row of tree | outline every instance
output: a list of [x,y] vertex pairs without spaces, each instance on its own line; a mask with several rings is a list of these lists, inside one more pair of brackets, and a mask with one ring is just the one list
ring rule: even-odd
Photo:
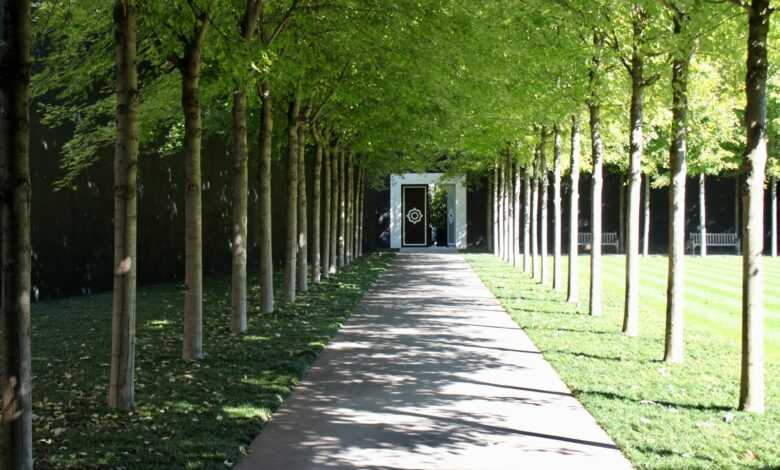
[[[531,195],[547,193],[547,143],[553,137],[553,171],[562,174],[569,163],[560,156],[590,144],[590,153],[570,173],[592,172],[594,210],[601,207],[602,171],[606,162],[627,169],[629,194],[626,256],[629,258],[626,318],[627,332],[637,333],[638,264],[636,261],[640,170],[655,185],[671,184],[674,256],[670,257],[670,360],[680,351],[683,180],[689,163],[692,172],[712,174],[741,167],[746,273],[745,279],[746,371],[741,402],[746,410],[763,408],[760,342],[755,341],[761,327],[758,193],[763,188],[767,133],[774,135],[773,121],[765,119],[777,101],[771,87],[767,93],[769,0],[501,0],[479,4],[465,0],[11,0],[4,3],[2,24],[3,390],[8,418],[2,421],[3,460],[8,468],[29,467],[32,463],[29,291],[30,238],[28,141],[30,86],[37,113],[45,126],[66,129],[72,137],[61,148],[63,175],[59,190],[79,190],[81,174],[112,146],[115,160],[115,313],[112,406],[131,407],[132,335],[135,321],[138,158],[180,158],[185,179],[185,327],[183,357],[197,359],[202,353],[202,168],[213,156],[200,154],[204,138],[231,142],[232,176],[233,331],[241,332],[246,318],[247,213],[249,186],[257,190],[261,312],[274,310],[271,206],[285,205],[287,213],[283,300],[289,300],[355,247],[346,240],[360,223],[347,205],[363,206],[351,196],[345,199],[341,226],[341,194],[362,194],[362,186],[375,183],[388,173],[429,169],[441,154],[448,172],[491,174],[505,194],[531,184],[521,204],[531,210]],[[748,102],[739,113],[745,48],[735,46],[749,40]],[[589,132],[561,138],[572,117],[583,117],[587,108]],[[593,256],[592,312],[599,313],[599,256]],[[524,237],[525,265],[532,249],[546,252],[547,237]],[[271,184],[285,185],[287,201],[271,201]],[[497,182],[494,175],[497,152],[501,156],[499,170],[509,175],[509,159],[518,170]],[[271,178],[274,160],[286,161],[287,178]],[[544,232],[536,217],[524,218],[523,231]],[[312,191],[305,187],[306,165],[313,166]],[[559,200],[560,178],[553,179],[553,201]],[[258,175],[250,177],[248,161],[257,161]],[[517,204],[502,203],[502,211],[519,212]],[[593,240],[599,240],[600,223],[593,223]],[[560,203],[553,202],[553,218],[560,216]]]
[[[769,25],[771,10],[768,0],[753,0],[749,2],[733,1],[747,13],[747,71],[745,81],[744,129],[746,133],[739,172],[742,189],[743,326],[742,343],[742,369],[739,409],[762,413],[765,407],[764,389],[763,312],[764,191],[768,181],[771,188],[772,224],[776,225],[776,180],[773,174],[767,179],[768,148],[767,95]],[[593,55],[588,65],[590,95],[587,100],[591,146],[591,200],[590,315],[602,315],[601,259],[604,146],[601,114],[604,104],[600,79],[605,74],[604,51],[611,46],[630,77],[628,168],[628,226],[626,232],[626,280],[623,331],[628,336],[639,335],[639,283],[640,197],[644,151],[643,126],[643,93],[662,75],[647,76],[645,64],[653,55],[648,30],[653,6],[633,1],[626,18],[629,22],[630,39],[624,52],[617,28],[592,27]],[[492,233],[493,251],[505,261],[519,267],[521,258],[523,270],[544,284],[550,274],[546,272],[549,183],[551,177],[553,186],[554,256],[552,279],[553,290],[563,291],[561,252],[561,230],[563,218],[561,211],[561,129],[555,122],[552,132],[541,124],[532,150],[526,151],[527,155],[512,155],[519,147],[511,144],[495,161],[491,181],[493,213]],[[708,13],[708,6],[701,2],[664,1],[661,7],[668,10],[676,45],[671,54],[671,130],[668,149],[669,211],[669,266],[664,361],[672,363],[682,362],[684,357],[683,326],[683,270],[685,242],[685,184],[688,173],[690,69],[695,50],[707,32],[701,29],[705,23],[696,18]],[[571,115],[569,233],[569,253],[578,253],[578,210],[580,154],[580,114],[575,112]],[[577,256],[570,256],[567,299],[577,303]],[[549,170],[545,150],[550,134],[554,142],[553,167]],[[573,2],[559,2],[568,10],[589,16]],[[773,227],[772,255],[776,254],[776,227]],[[610,18],[610,12],[597,11],[588,14]],[[701,172],[700,184],[704,184],[705,172]],[[521,225],[524,243],[520,246]]]
[[[250,216],[258,219],[260,246],[260,309],[264,314],[274,310],[272,239],[271,203],[287,205],[283,301],[294,302],[298,293],[343,269],[363,254],[365,185],[368,178],[357,123],[349,120],[357,99],[348,95],[335,96],[336,86],[370,86],[351,59],[334,68],[309,69],[311,62],[330,60],[347,46],[337,47],[348,36],[338,30],[347,7],[355,14],[363,7],[345,3],[324,8],[312,2],[216,1],[137,2],[133,0],[115,0],[113,7],[98,0],[61,5],[57,2],[38,2],[33,9],[29,0],[4,2],[3,18],[9,18],[2,43],[2,158],[3,231],[2,372],[3,410],[0,432],[0,467],[5,468],[33,468],[30,325],[30,194],[29,130],[32,45],[41,48],[41,71],[32,82],[34,94],[40,98],[44,122],[52,126],[73,125],[73,137],[64,147],[62,189],[76,189],[77,176],[99,157],[101,148],[114,145],[114,272],[112,345],[107,405],[127,411],[134,408],[137,235],[138,218],[139,154],[150,153],[182,155],[185,183],[185,248],[182,359],[199,360],[204,357],[203,332],[202,143],[205,135],[230,134],[232,164],[232,332],[239,335],[247,329],[247,221]],[[271,201],[273,153],[286,160],[286,201]],[[259,195],[258,214],[248,214],[250,151],[257,150],[260,169],[255,180]],[[273,122],[281,107],[286,113],[286,142],[274,133]],[[172,97],[180,95],[180,114],[171,113]],[[273,86],[280,88],[281,106],[274,107]],[[258,146],[249,145],[251,132],[256,131]],[[313,175],[313,190],[306,188],[307,174]],[[374,13],[363,19],[367,22],[380,17]]]

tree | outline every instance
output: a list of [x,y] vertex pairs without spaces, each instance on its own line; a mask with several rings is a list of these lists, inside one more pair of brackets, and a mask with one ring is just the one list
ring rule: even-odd
[[553,179],[553,195],[554,217],[554,246],[553,289],[559,292],[562,291],[562,280],[561,239],[562,222],[561,195],[561,136],[560,127],[556,124],[554,128],[554,156]]
[[312,125],[311,130],[315,145],[315,155],[313,171],[313,190],[312,213],[312,234],[311,238],[312,246],[312,279],[315,284],[321,283],[321,245],[322,193],[321,189],[322,185],[323,155],[322,139],[320,131],[317,125]]
[[31,188],[29,162],[29,114],[31,54],[31,1],[18,0],[2,4],[3,26],[0,32],[0,210],[2,216],[2,283],[0,309],[0,353],[2,357],[0,380],[3,396],[3,409],[0,418],[0,467],[11,469],[33,469],[32,412],[31,390],[32,386],[30,298],[31,282],[31,257],[30,212]]
[[263,81],[258,88],[261,102],[260,114],[261,118],[260,131],[260,155],[258,169],[258,176],[259,198],[258,204],[259,234],[259,254],[260,308],[262,313],[270,313],[274,311],[274,295],[272,235],[272,196],[271,179],[272,156],[273,116],[273,104],[268,81]]
[[590,131],[591,135],[592,159],[591,208],[591,241],[590,292],[589,311],[591,316],[602,316],[601,260],[602,212],[603,164],[604,150],[603,143],[601,139],[601,107],[599,90],[601,78],[601,55],[604,43],[604,36],[595,30],[593,36],[594,54],[591,60],[590,81],[591,94],[588,103]]
[[[232,312],[231,330],[235,335],[245,332],[247,325],[247,278],[246,267],[247,263],[248,185],[248,143],[247,120],[247,92],[240,86],[233,92],[232,119],[232,142],[231,151],[233,159],[232,186],[232,238],[231,242],[232,258],[232,280],[231,284]],[[260,10],[260,2],[256,0],[247,0],[239,26],[241,40],[246,45],[254,38]]]
[[138,198],[137,187],[139,135],[138,94],[138,77],[136,59],[136,6],[134,0],[116,0],[114,6],[117,87],[116,126],[117,132],[114,165],[114,275],[111,367],[108,400],[109,407],[130,410],[134,408],[134,387],[136,298],[137,250],[137,210]]
[[523,272],[528,273],[533,272],[531,256],[531,231],[532,191],[531,174],[533,170],[526,167],[523,172],[523,185],[524,189],[523,212]]
[[746,96],[746,108],[745,119],[747,131],[746,142],[747,146],[742,168],[744,185],[742,190],[743,214],[743,291],[742,314],[742,361],[739,406],[740,410],[763,413],[765,407],[764,372],[763,281],[762,259],[764,231],[764,215],[763,202],[767,155],[767,99],[766,86],[768,66],[767,52],[771,10],[769,0],[751,0],[749,5],[744,4],[748,11],[749,21],[747,52],[747,71],[745,84]]
[[579,212],[579,193],[580,149],[580,123],[579,116],[572,116],[571,133],[570,166],[570,181],[571,186],[569,210],[569,225],[570,229],[569,236],[568,279],[568,289],[567,302],[578,304],[578,256]]
[[286,244],[284,276],[284,285],[285,301],[294,303],[296,296],[298,241],[298,178],[299,172],[298,131],[300,112],[300,102],[297,92],[290,100],[288,111],[287,146],[287,181],[288,199],[286,236]]
[[306,172],[305,156],[306,152],[306,137],[309,117],[312,110],[307,106],[301,110],[301,114],[298,119],[297,134],[297,168],[298,172],[297,181],[297,189],[298,193],[297,200],[297,260],[296,274],[297,278],[296,287],[299,292],[306,292],[308,289],[308,210]]
[[539,164],[539,175],[541,188],[540,201],[540,259],[541,263],[540,274],[540,284],[545,285],[548,279],[547,259],[548,253],[548,208],[549,196],[548,192],[549,184],[549,179],[546,154],[545,150],[547,137],[549,132],[546,128],[542,127],[540,141]]
[[681,39],[679,49],[675,52],[672,65],[672,140],[670,150],[671,185],[669,196],[669,243],[665,349],[664,361],[673,363],[683,361],[683,289],[685,230],[685,188],[687,169],[687,144],[688,80],[689,64],[693,50],[685,35],[689,18],[686,12],[678,9],[673,16],[674,34]]
[[331,209],[332,191],[331,187],[332,183],[331,171],[332,165],[332,155],[330,144],[330,133],[328,129],[323,133],[315,126],[316,135],[322,156],[322,239],[321,274],[322,278],[328,278],[330,275],[330,270],[331,260],[330,256],[331,234]]

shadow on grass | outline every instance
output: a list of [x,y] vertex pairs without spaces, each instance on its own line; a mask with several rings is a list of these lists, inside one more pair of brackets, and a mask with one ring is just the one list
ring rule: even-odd
[[702,411],[715,411],[719,412],[732,411],[733,407],[722,405],[707,405],[695,403],[686,403],[658,400],[642,400],[611,392],[592,390],[578,390],[574,389],[573,393],[576,397],[589,396],[595,396],[605,398],[612,400],[617,400],[636,403],[648,406],[661,406],[669,408],[673,408]]
[[260,315],[258,276],[250,276],[248,330],[241,337],[230,334],[230,277],[207,278],[204,299],[204,348],[207,356],[200,362],[181,361],[182,291],[181,286],[165,285],[139,289],[137,307],[136,382],[136,411],[125,414],[106,408],[111,322],[111,294],[66,299],[36,304],[33,338],[37,348],[33,366],[36,373],[35,407],[36,468],[108,468],[225,468],[243,455],[251,441],[289,393],[384,269],[393,255],[379,254],[362,258],[343,271],[300,295],[297,304],[278,303],[274,314]]

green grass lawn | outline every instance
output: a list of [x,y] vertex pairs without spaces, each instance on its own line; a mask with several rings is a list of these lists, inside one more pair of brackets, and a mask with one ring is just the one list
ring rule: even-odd
[[737,412],[740,352],[739,345],[741,265],[740,258],[732,256],[686,257],[686,359],[680,366],[662,363],[665,305],[666,257],[648,257],[641,261],[640,338],[628,338],[621,334],[624,287],[624,256],[606,256],[604,260],[604,317],[596,318],[587,315],[589,257],[580,257],[580,308],[567,304],[564,296],[554,293],[492,255],[468,254],[467,260],[515,320],[529,335],[560,374],[575,395],[595,417],[636,466],[658,468],[726,468],[746,466],[769,468],[780,468],[780,284],[780,260],[766,259],[767,412],[763,417]]
[[[181,318],[183,294],[179,285],[165,285],[138,290],[136,381],[137,410],[131,414],[109,411],[106,406],[110,354],[111,294],[106,294],[39,303],[33,306],[34,438],[36,468],[110,468],[114,469],[183,468],[225,468],[240,459],[247,447],[318,354],[390,261],[392,254],[368,255],[334,279],[313,287],[293,305],[280,304],[275,314],[261,315],[254,308],[250,309],[248,334],[241,336],[230,335],[230,277],[207,279],[204,314],[204,346],[207,356],[200,364],[181,361]],[[250,276],[250,307],[258,304],[257,278]]]

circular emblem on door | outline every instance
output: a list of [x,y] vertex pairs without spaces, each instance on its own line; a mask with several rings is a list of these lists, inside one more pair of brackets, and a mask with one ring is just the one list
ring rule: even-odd
[[412,209],[408,211],[406,217],[409,222],[413,224],[416,224],[422,221],[423,217],[423,213],[417,208],[412,208]]

